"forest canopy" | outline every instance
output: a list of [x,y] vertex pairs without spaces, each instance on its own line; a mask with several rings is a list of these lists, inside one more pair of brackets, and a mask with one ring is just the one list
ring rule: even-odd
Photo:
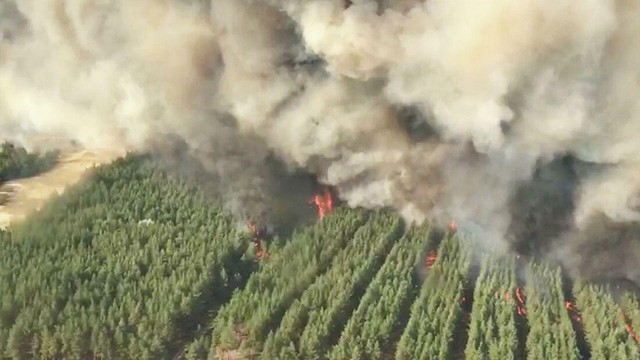
[[6,142],[0,146],[0,185],[4,182],[20,178],[30,177],[46,171],[52,168],[57,162],[60,153],[56,151],[50,151],[43,153],[36,152],[32,153],[28,152],[25,148]]

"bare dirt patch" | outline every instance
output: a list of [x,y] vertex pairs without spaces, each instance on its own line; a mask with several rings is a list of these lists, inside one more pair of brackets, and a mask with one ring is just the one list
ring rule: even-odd
[[83,174],[89,169],[101,164],[110,162],[124,154],[120,151],[110,150],[93,150],[85,149],[62,153],[59,162],[53,169],[37,176],[6,182],[0,188],[0,224],[0,228],[6,228],[12,223],[24,219],[28,214],[41,208],[46,201],[53,195],[62,193],[66,187],[75,183],[82,178]]

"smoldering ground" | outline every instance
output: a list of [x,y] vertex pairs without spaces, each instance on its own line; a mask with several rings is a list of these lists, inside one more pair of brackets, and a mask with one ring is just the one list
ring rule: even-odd
[[[342,199],[352,206],[394,208],[409,221],[458,221],[462,230],[469,229],[480,235],[486,245],[558,258],[576,274],[594,277],[621,276],[640,283],[637,270],[640,175],[640,5],[636,0],[537,1],[353,0],[185,1],[5,0],[1,3],[0,86],[0,138],[29,145],[30,134],[49,134],[71,139],[87,146],[156,152],[170,169],[189,174],[241,217],[269,218],[279,200],[308,191],[316,180],[335,186]],[[298,184],[288,192],[272,190],[288,183]]]

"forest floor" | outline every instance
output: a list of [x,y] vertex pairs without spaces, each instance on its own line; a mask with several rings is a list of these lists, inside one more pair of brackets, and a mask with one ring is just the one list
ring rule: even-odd
[[111,162],[118,157],[123,156],[123,152],[112,150],[96,150],[85,149],[63,152],[60,156],[60,160],[54,168],[37,176],[9,181],[0,186],[0,198],[4,199],[0,206],[0,229],[8,227],[12,223],[25,218],[28,214],[41,208],[44,203],[53,195],[62,193],[66,187],[75,183],[81,179],[86,170],[98,165]]

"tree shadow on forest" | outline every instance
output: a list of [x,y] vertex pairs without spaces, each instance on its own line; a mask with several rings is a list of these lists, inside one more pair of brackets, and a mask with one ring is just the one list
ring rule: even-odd
[[[190,312],[177,314],[172,320],[174,331],[166,345],[167,353],[172,355],[172,359],[181,358],[185,350],[185,346],[198,337],[204,335],[210,331],[210,326],[220,307],[229,301],[234,291],[245,286],[251,274],[257,270],[260,265],[251,257],[246,257],[244,251],[238,251],[225,263],[215,266],[211,271],[210,281],[203,285],[199,292],[199,296],[193,300],[189,307]],[[219,284],[222,269],[229,275],[223,286]]]

